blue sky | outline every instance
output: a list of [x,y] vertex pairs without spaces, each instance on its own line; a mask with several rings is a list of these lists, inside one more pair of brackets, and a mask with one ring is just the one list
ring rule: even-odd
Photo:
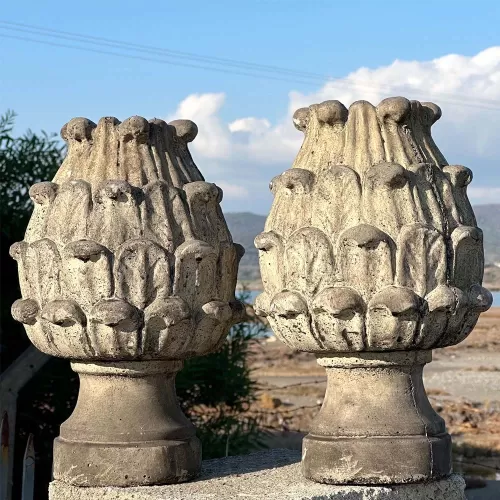
[[[324,98],[341,98],[346,105],[357,98],[377,99],[401,92],[386,92],[387,85],[409,84],[415,87],[403,95],[437,102],[443,108],[444,118],[435,135],[449,161],[466,164],[475,171],[474,191],[470,191],[473,202],[500,202],[500,142],[495,128],[500,116],[500,3],[493,1],[422,1],[413,3],[390,1],[265,0],[132,2],[108,0],[82,2],[3,2],[0,20],[198,54],[282,67],[342,79],[342,88],[336,88],[319,79],[302,84],[297,76],[286,77],[287,81],[256,78],[90,52],[2,37],[1,35],[41,39],[74,46],[79,44],[11,30],[0,22],[0,113],[9,107],[18,113],[17,131],[27,129],[56,131],[73,116],[86,116],[97,122],[100,116],[113,115],[121,119],[137,114],[149,117],[192,118],[200,125],[200,136],[192,146],[195,159],[208,180],[226,185],[225,209],[267,213],[271,199],[266,187],[271,178],[289,167],[300,145],[301,135],[289,126],[292,106],[310,104]],[[473,104],[487,97],[493,103],[476,110]],[[371,84],[372,88],[358,88],[360,81]],[[94,45],[97,50],[119,51]],[[468,107],[457,102],[471,100]],[[154,57],[135,52],[140,58]]]

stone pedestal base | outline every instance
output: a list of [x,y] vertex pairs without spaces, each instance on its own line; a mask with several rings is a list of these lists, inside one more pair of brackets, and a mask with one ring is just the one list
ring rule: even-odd
[[303,478],[300,469],[300,456],[298,452],[290,450],[272,450],[251,455],[204,461],[200,478],[192,482],[177,485],[123,488],[79,488],[56,481],[50,485],[50,500],[178,500],[182,499],[199,500],[233,500],[239,498],[262,500],[431,500],[465,500],[463,479],[456,475],[434,482],[391,486],[334,486],[312,482]]
[[328,378],[325,399],[320,411],[312,423],[309,434],[303,440],[303,472],[306,478],[322,483],[359,485],[419,483],[447,477],[451,472],[451,438],[446,432],[443,419],[436,414],[427,399],[422,380],[423,365],[431,360],[431,353],[424,351],[409,352],[357,353],[317,358],[320,365],[325,366]]
[[175,376],[182,366],[182,361],[145,361],[133,362],[72,363],[72,367],[80,376],[80,388],[77,405],[69,419],[61,425],[61,432],[54,444],[54,479],[70,485],[89,487],[110,485],[122,487],[178,483],[192,479],[199,474],[201,467],[201,445],[195,434],[195,428],[183,414],[177,402],[175,391]]

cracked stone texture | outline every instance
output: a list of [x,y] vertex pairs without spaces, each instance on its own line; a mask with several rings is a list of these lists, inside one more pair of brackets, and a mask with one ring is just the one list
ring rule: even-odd
[[300,471],[300,454],[291,450],[273,450],[249,455],[204,461],[202,476],[196,481],[179,485],[141,487],[137,488],[76,488],[54,481],[50,487],[50,500],[93,500],[97,498],[104,500],[233,500],[239,498],[265,500],[465,500],[463,479],[459,475],[454,475],[447,479],[430,483],[394,486],[332,486],[312,482],[303,478]]
[[469,335],[481,314],[491,306],[492,294],[482,286],[484,266],[483,238],[465,191],[473,176],[468,167],[448,164],[431,137],[431,126],[442,116],[438,105],[395,97],[383,100],[376,107],[365,101],[354,102],[348,110],[340,101],[328,101],[295,111],[293,124],[306,135],[292,168],[271,180],[274,201],[263,232],[256,239],[264,291],[256,300],[256,312],[267,317],[276,336],[293,349],[315,353],[328,374],[327,391],[322,407],[303,443],[303,470],[307,478],[330,484],[377,484],[406,483],[443,478],[451,473],[451,441],[443,422],[430,405],[423,386],[422,371],[432,349],[457,344]]

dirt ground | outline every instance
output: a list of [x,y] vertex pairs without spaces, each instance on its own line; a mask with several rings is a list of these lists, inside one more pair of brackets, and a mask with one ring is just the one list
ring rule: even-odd
[[[431,402],[438,413],[445,419],[447,427],[453,438],[455,470],[471,475],[500,480],[500,308],[493,308],[482,316],[472,334],[460,345],[434,351],[433,362],[427,365],[424,371],[424,382]],[[302,438],[322,403],[325,389],[325,379],[324,369],[318,366],[312,354],[294,352],[272,336],[255,347],[251,360],[254,377],[259,386],[259,399],[250,410],[251,414],[259,416],[262,426],[269,431],[267,438],[268,444],[275,447],[300,448]]]

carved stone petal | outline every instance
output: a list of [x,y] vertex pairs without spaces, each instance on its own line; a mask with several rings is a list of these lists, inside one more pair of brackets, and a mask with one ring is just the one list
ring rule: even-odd
[[94,196],[94,206],[88,229],[89,239],[99,242],[114,252],[117,247],[125,241],[141,237],[143,232],[139,206],[142,202],[144,194],[140,189],[133,187],[125,181],[108,181],[101,184]]
[[317,291],[333,284],[336,280],[336,272],[335,263],[332,245],[326,235],[318,229],[310,227],[304,227],[294,232],[287,241],[285,249],[286,275],[285,287],[289,289],[301,291],[306,297],[311,297],[315,295]]
[[455,337],[452,344],[456,344],[462,342],[471,333],[475,326],[481,313],[486,311],[492,306],[493,298],[491,292],[479,285],[473,285],[470,289],[468,295],[470,307],[465,316],[459,336]]
[[150,150],[149,144],[150,124],[145,118],[138,116],[133,116],[118,125],[117,130],[119,137],[119,145],[118,160],[122,173],[122,177],[132,184],[137,186],[141,186],[152,180],[157,180],[162,178],[161,168],[155,162]]
[[431,226],[417,223],[402,227],[397,243],[396,268],[396,285],[412,288],[421,298],[440,285],[444,285],[447,280],[447,262],[445,241],[441,233]]
[[454,197],[460,216],[460,223],[467,226],[476,226],[476,219],[474,215],[472,207],[467,196],[467,187],[470,183],[472,181],[473,175],[471,170],[461,165],[451,165],[443,167],[443,171],[452,185]]
[[61,259],[56,244],[51,240],[44,238],[29,245],[26,252],[26,265],[25,269],[26,277],[32,281],[36,297],[29,297],[36,299],[42,307],[48,302],[60,298],[61,293],[60,286]]
[[205,304],[214,298],[218,291],[213,287],[216,280],[217,262],[218,256],[213,247],[203,241],[195,240],[189,240],[176,249],[175,256],[175,273],[174,294],[183,298],[188,304],[193,312],[197,311]]
[[270,184],[270,188],[275,197],[279,191],[285,191],[287,195],[298,194],[305,194],[310,193],[314,184],[315,176],[311,171],[299,168],[292,168],[273,178]]
[[187,183],[183,188],[186,194],[187,201],[190,211],[194,232],[197,239],[204,241],[218,249],[219,243],[226,242],[231,242],[231,238],[220,209],[219,204],[222,198],[222,191],[214,184],[201,181]]
[[238,265],[245,252],[244,248],[241,244],[225,243],[221,244],[218,266],[218,292],[217,296],[222,300],[228,302],[235,299],[235,290],[237,282]]
[[172,286],[170,272],[171,267],[169,254],[157,244],[151,241],[139,239],[128,240],[120,246],[116,253],[114,271],[116,296],[125,299],[138,308],[143,309],[156,299],[169,297]]
[[[311,171],[299,168],[292,168],[273,178],[270,184],[270,188],[274,195],[275,199],[266,223],[265,231],[271,224],[274,231],[286,238],[296,230],[305,225],[310,225],[312,213],[312,192],[315,181],[315,176]],[[293,213],[301,213],[301,218],[295,218],[283,217],[283,213]]]
[[57,196],[53,202],[49,217],[47,223],[46,235],[61,245],[80,239],[86,238],[88,225],[91,219],[92,201],[91,187],[88,183],[82,180],[71,180],[60,185]]
[[141,312],[124,300],[113,298],[109,299],[104,299],[95,304],[90,313],[88,328],[90,341],[98,359],[107,359],[134,358],[141,354],[142,348],[141,330],[143,323]]
[[423,305],[421,300],[410,288],[395,286],[389,286],[378,292],[368,303],[368,309],[366,326],[368,348],[376,350],[396,350],[407,349],[413,346],[418,332],[417,328],[422,314]]
[[335,100],[329,100],[321,103],[312,105],[307,108],[301,108],[294,113],[293,120],[295,127],[305,133],[304,142],[293,164],[294,168],[306,168],[317,173],[330,164],[339,164],[342,160],[344,145],[344,127],[348,117],[348,111],[343,104]]
[[442,340],[440,339],[446,334],[451,317],[457,312],[458,298],[460,292],[456,289],[444,284],[439,285],[425,297],[427,304],[427,311],[423,316],[418,337],[415,344],[422,349],[430,349]]
[[393,240],[387,234],[372,226],[366,224],[362,224],[345,230],[339,237],[337,254],[339,259],[338,267],[342,272],[343,283],[359,291],[366,302],[378,290],[393,283],[394,277],[395,246]]
[[387,161],[407,165],[416,157],[421,161],[425,161],[412,134],[413,130],[408,125],[411,119],[412,106],[410,101],[403,97],[394,97],[382,100],[376,108],[381,125],[381,131],[383,139]]
[[339,233],[343,230],[359,224],[361,214],[359,208],[361,204],[361,187],[358,174],[353,170],[346,166],[338,165],[325,170],[318,179],[313,197],[311,201],[312,205],[312,225],[320,229],[334,241],[337,239]]
[[30,197],[34,203],[34,210],[26,231],[25,238],[25,242],[32,242],[42,238],[46,235],[47,219],[53,205],[53,202],[57,195],[58,188],[57,184],[50,182],[42,182],[32,185],[29,191]]
[[453,252],[453,258],[452,279],[455,286],[463,290],[467,290],[473,285],[482,283],[484,266],[483,235],[481,230],[477,227],[459,226],[452,232],[451,237]]
[[194,324],[189,307],[184,300],[179,297],[172,296],[166,299],[158,299],[145,309],[144,348],[144,355],[154,357],[177,359],[182,358],[186,348],[192,340],[194,331]]
[[409,165],[406,174],[413,196],[420,221],[434,227],[443,233],[447,230],[444,223],[445,218],[440,203],[441,200],[436,189],[431,182],[433,177],[433,171],[431,165],[424,163],[415,164]]
[[87,334],[86,329],[87,320],[83,312],[77,303],[71,300],[55,300],[45,305],[40,314],[40,326],[53,350],[50,354],[73,359],[83,359],[90,358],[93,354]]
[[270,298],[284,289],[284,281],[285,267],[283,264],[284,258],[284,246],[281,237],[273,231],[260,233],[255,239],[255,246],[259,251],[259,259],[261,275],[264,289]]
[[196,166],[188,149],[187,144],[195,139],[198,133],[198,128],[196,124],[190,120],[181,119],[169,122],[169,126],[175,130],[175,138],[174,142],[175,146],[176,158],[180,168],[185,174],[186,179],[191,182],[196,181],[205,181],[201,173]]
[[421,113],[420,120],[422,127],[424,148],[427,153],[427,158],[432,158],[434,164],[440,166],[447,165],[447,161],[435,143],[432,137],[431,130],[432,125],[441,118],[442,112],[439,106],[431,102],[422,102],[420,110]]
[[26,298],[33,297],[37,297],[36,287],[34,287],[34,280],[30,279],[30,270],[28,269],[27,254],[29,245],[24,241],[13,243],[9,250],[9,255],[17,262],[19,279],[22,296]]
[[432,173],[432,177],[436,192],[438,194],[444,215],[447,221],[448,234],[454,230],[457,226],[461,225],[460,219],[461,219],[459,211],[454,195],[454,189],[450,181],[442,169],[432,163],[429,167]]
[[233,311],[229,303],[220,301],[212,301],[203,305],[197,316],[195,334],[187,351],[197,356],[205,355],[212,351],[217,344],[228,334],[233,314]]
[[266,317],[270,313],[271,303],[271,297],[266,291],[256,296],[254,303],[254,310],[256,315],[259,316]]
[[61,136],[67,144],[68,151],[63,163],[54,178],[54,182],[63,183],[73,178],[76,172],[84,172],[90,168],[90,158],[92,150],[94,132],[96,128],[96,124],[90,120],[82,117],[78,117],[72,119],[64,125],[61,131]]
[[318,352],[322,350],[323,344],[322,340],[315,335],[305,299],[297,292],[284,291],[277,294],[273,297],[270,306],[271,312],[267,317],[275,334],[286,344],[293,349],[298,349],[313,352]]
[[318,337],[321,338],[326,351],[337,351],[342,352],[361,351],[366,348],[366,343],[364,323],[364,317],[365,305],[361,297],[354,289],[346,287],[329,288],[322,290],[315,298],[312,305],[314,322]]
[[380,163],[367,170],[363,179],[363,214],[364,220],[386,232],[395,240],[402,226],[416,222],[419,218],[418,212],[405,170],[401,165],[393,163]]
[[164,181],[158,181],[144,186],[145,197],[144,202],[141,206],[141,216],[144,226],[144,234],[146,238],[156,240],[168,251],[172,252],[187,239],[192,239],[194,235],[191,225],[188,206],[182,196],[184,192],[178,188],[170,186]]
[[12,304],[11,309],[11,313],[13,317],[16,321],[20,322],[26,325],[31,325],[35,324],[37,316],[39,312],[39,307],[38,303],[34,300],[30,299],[18,299]]
[[453,345],[456,343],[456,339],[460,336],[465,320],[467,314],[470,310],[471,306],[469,293],[455,287],[450,287],[455,296],[455,301],[454,308],[451,315],[448,317],[448,321],[445,333],[437,343],[432,346],[433,348]]
[[[370,103],[366,101],[355,101],[349,108],[349,114],[345,129],[345,138],[344,159],[343,163],[350,166],[355,169],[361,177],[367,169],[376,164],[386,161],[383,140],[380,133],[373,133],[373,131],[379,131],[379,123],[375,107]],[[363,141],[359,141],[360,136],[366,139]]]
[[69,297],[79,302],[82,307],[88,311],[99,299],[110,297],[113,293],[113,279],[111,267],[111,254],[106,248],[95,242],[88,240],[80,240],[67,244],[63,253],[63,278],[65,290]]

